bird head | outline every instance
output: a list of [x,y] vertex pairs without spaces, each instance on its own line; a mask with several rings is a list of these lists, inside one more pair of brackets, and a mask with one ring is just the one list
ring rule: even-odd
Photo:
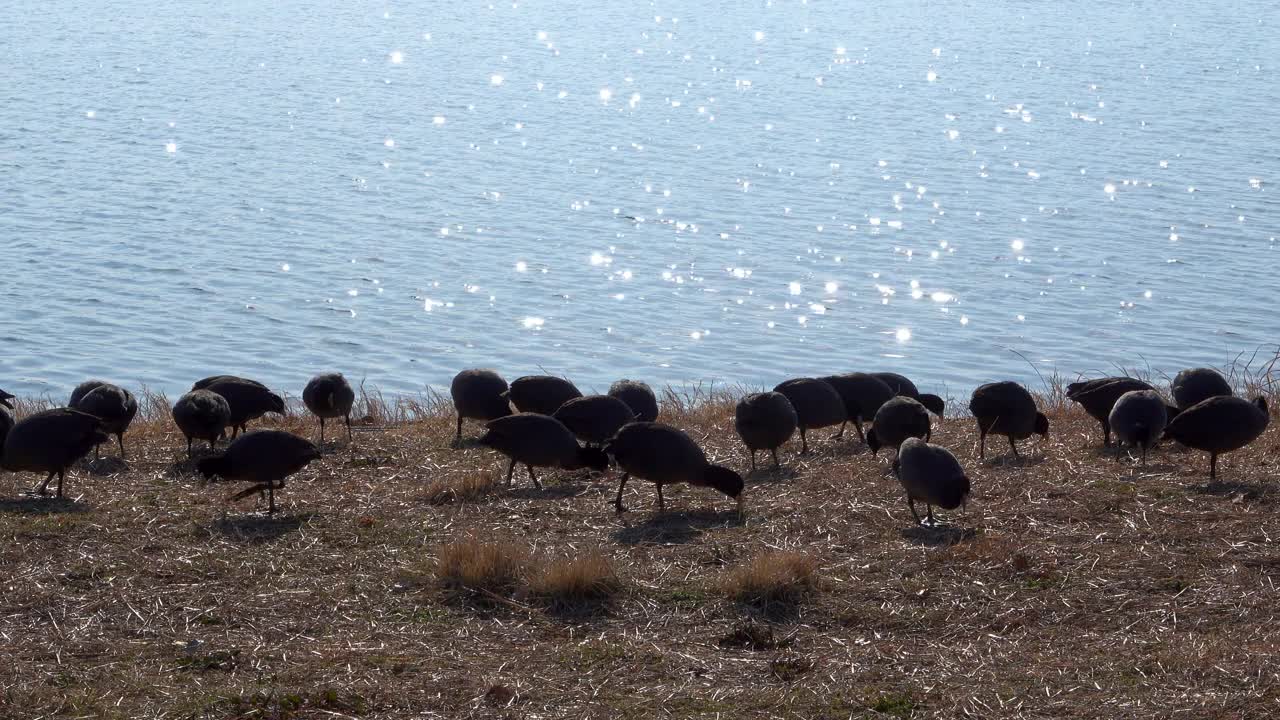
[[579,461],[582,466],[598,472],[605,472],[609,466],[609,457],[604,450],[596,448],[581,448],[579,451]]
[[285,403],[282,397],[275,393],[268,393],[268,399],[269,411],[272,412],[283,415],[285,412]]
[[945,402],[942,397],[932,394],[921,394],[919,400],[920,403],[926,407],[926,409],[940,417],[944,416],[945,408]]
[[1035,420],[1034,432],[1044,438],[1048,438],[1050,424],[1048,418],[1042,412],[1037,412]]
[[703,484],[716,490],[734,499],[740,499],[745,485],[743,478],[736,472],[726,467],[717,465],[709,465],[703,472]]
[[1,405],[10,409],[14,409],[10,401],[15,398],[13,395],[3,390],[0,390],[0,405]]
[[879,449],[881,449],[882,445],[874,429],[869,429],[865,435],[867,446],[872,450],[873,454],[877,454]]
[[216,456],[202,459],[197,463],[197,469],[205,480],[211,480],[216,476],[222,475],[226,465],[224,456]]

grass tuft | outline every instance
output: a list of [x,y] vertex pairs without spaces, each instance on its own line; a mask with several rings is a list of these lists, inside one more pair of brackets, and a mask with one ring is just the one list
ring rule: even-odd
[[817,589],[817,561],[810,556],[798,552],[781,551],[759,555],[729,572],[723,581],[724,590],[730,598],[740,603],[763,609],[780,605],[793,605],[802,601]]
[[460,475],[448,475],[435,480],[428,486],[424,494],[424,500],[433,505],[442,505],[477,501],[490,494],[496,486],[495,476],[488,472],[473,472]]
[[551,561],[545,564],[532,577],[528,587],[530,595],[550,603],[553,607],[568,609],[603,604],[616,598],[623,591],[623,584],[608,557],[598,551],[593,550],[581,556]]
[[514,592],[527,572],[530,564],[530,556],[525,548],[510,542],[482,542],[473,538],[469,538],[441,546],[436,560],[435,573],[440,584],[449,591],[493,598],[509,596]]

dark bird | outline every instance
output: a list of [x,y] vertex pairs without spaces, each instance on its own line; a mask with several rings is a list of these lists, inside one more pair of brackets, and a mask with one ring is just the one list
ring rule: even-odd
[[799,378],[786,381],[775,387],[773,391],[785,395],[796,412],[798,426],[802,440],[802,454],[808,452],[806,430],[844,423],[848,417],[845,404],[834,386],[825,381],[812,378]]
[[324,428],[326,418],[344,418],[350,443],[352,436],[350,416],[355,399],[355,393],[352,387],[341,373],[329,373],[315,376],[306,385],[302,394],[304,405],[320,420],[320,444],[324,444]]
[[[77,386],[72,393],[68,406],[99,418],[103,432],[117,437],[122,459],[125,455],[123,435],[138,412],[138,404],[132,393],[121,387],[98,380],[89,380]],[[98,449],[95,445],[95,458],[98,454]]]
[[0,405],[11,410],[14,408],[10,401],[16,397],[0,388]]
[[772,454],[776,468],[781,467],[777,449],[791,438],[798,426],[797,414],[786,396],[777,392],[762,392],[748,395],[738,402],[735,412],[735,429],[750,453],[752,470],[756,469],[756,455],[759,450],[769,450]]
[[275,513],[274,490],[285,488],[285,479],[303,469],[312,461],[321,457],[319,449],[311,441],[288,432],[277,430],[258,430],[241,436],[232,442],[220,456],[201,459],[197,465],[199,471],[207,480],[217,476],[228,481],[253,483],[251,487],[230,497],[227,501],[235,501],[266,490],[269,500],[268,514]]
[[652,389],[645,383],[638,381],[624,379],[613,383],[610,388],[608,394],[621,400],[629,406],[635,415],[637,421],[651,422],[656,420],[659,410],[657,399]]
[[601,446],[615,434],[621,427],[636,420],[633,410],[622,400],[608,395],[593,395],[568,400],[553,414],[554,418],[561,421],[580,441],[589,445]]
[[1266,400],[1260,397],[1251,402],[1235,396],[1215,396],[1204,400],[1184,410],[1166,426],[1164,436],[1194,449],[1209,452],[1211,456],[1211,481],[1216,480],[1216,463],[1218,455],[1242,448],[1258,438],[1270,423]]
[[[1110,412],[1107,428],[1116,432],[1118,446],[1140,447],[1142,452],[1142,463],[1145,464],[1148,450],[1159,441],[1168,421],[1167,404],[1155,389],[1141,389],[1126,392],[1116,400]],[[1120,460],[1119,447],[1115,459]]]
[[543,487],[534,472],[534,467],[557,467],[569,470],[576,470],[586,467],[602,473],[608,466],[608,457],[602,450],[595,448],[584,448],[579,445],[572,432],[560,421],[551,416],[534,413],[521,413],[492,420],[486,424],[486,432],[479,438],[479,444],[494,449],[511,459],[507,475],[507,485],[511,484],[516,463],[524,463],[536,488]]
[[509,388],[505,380],[495,371],[487,369],[468,369],[460,372],[454,377],[451,386],[451,396],[457,415],[457,428],[455,443],[461,442],[463,420],[467,418],[481,420],[486,422],[510,415],[511,410],[507,395]]
[[936,415],[943,416],[945,409],[945,401],[939,396],[934,394],[920,393],[912,381],[901,374],[889,372],[881,372],[871,374],[886,383],[896,395],[908,397],[919,402]]
[[4,441],[2,457],[4,468],[17,472],[27,471],[49,474],[35,492],[43,495],[54,475],[58,476],[57,497],[62,497],[65,471],[93,448],[110,439],[101,429],[101,419],[69,407],[38,412],[19,421],[10,429]]
[[907,396],[898,396],[883,404],[876,413],[872,425],[866,436],[866,443],[875,455],[881,447],[891,447],[896,451],[908,437],[921,438],[927,441],[931,438],[931,425],[928,411],[923,404]]
[[704,453],[690,437],[679,429],[655,422],[636,422],[623,427],[605,447],[624,472],[614,504],[619,513],[626,511],[622,499],[626,483],[631,475],[654,483],[657,487],[659,512],[665,509],[662,489],[664,485],[686,483],[690,485],[713,488],[737,501],[738,511],[742,513],[744,481],[741,476],[729,468],[709,463]]
[[918,500],[927,504],[927,515],[924,522],[933,527],[935,523],[931,507],[935,505],[951,511],[964,505],[970,493],[970,482],[956,457],[947,449],[913,437],[905,440],[900,447],[893,468],[900,482],[906,491],[909,506],[917,522],[922,522],[913,504]]
[[259,418],[268,413],[284,414],[285,406],[283,399],[258,382],[234,377],[223,377],[203,388],[225,397],[232,413],[229,426],[233,428],[233,440],[238,433],[246,430],[247,422]]
[[[883,379],[867,373],[849,373],[821,378],[836,390],[845,408],[846,419],[854,423],[860,440],[866,441],[862,422],[872,422],[881,405],[895,397],[896,393]],[[835,438],[843,438],[846,422],[842,422],[840,431]]]
[[206,390],[194,390],[180,397],[172,409],[172,415],[175,423],[187,439],[188,458],[192,456],[192,446],[193,438],[207,440],[212,449],[230,423],[231,409],[226,399],[216,393]]
[[12,410],[13,406],[10,401],[15,398],[14,396],[0,389],[0,466],[2,466],[3,458],[3,451],[5,439],[9,431],[14,426],[14,419],[8,410]]
[[980,457],[985,457],[985,439],[988,434],[1007,435],[1014,457],[1018,457],[1015,441],[1030,437],[1034,433],[1046,438],[1049,431],[1049,419],[1037,410],[1034,399],[1024,387],[1012,381],[1004,381],[982,385],[975,390],[969,404],[969,409],[977,421],[980,434]]
[[1089,415],[1101,423],[1104,434],[1104,446],[1110,447],[1112,427],[1109,419],[1113,407],[1121,396],[1132,391],[1154,390],[1153,386],[1143,381],[1133,378],[1120,376],[1100,378],[1072,383],[1067,386],[1066,397],[1081,405]]
[[511,382],[508,392],[508,396],[511,402],[519,412],[551,415],[568,400],[583,396],[574,383],[559,377],[542,375],[544,376],[523,376]]
[[1196,368],[1180,371],[1171,384],[1171,389],[1177,407],[1184,410],[1211,397],[1230,396],[1234,394],[1230,385],[1221,374],[1211,368]]
[[236,381],[254,385],[267,390],[267,386],[257,381],[250,379],[232,375],[216,375],[204,378],[195,382],[192,387],[192,390],[206,389],[215,383],[226,381]]

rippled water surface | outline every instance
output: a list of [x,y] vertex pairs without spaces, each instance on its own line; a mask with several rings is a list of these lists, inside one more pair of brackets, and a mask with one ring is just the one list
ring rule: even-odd
[[931,390],[960,391],[988,379],[1049,374],[1220,364],[1280,341],[1276,182],[1280,181],[1280,5],[1272,1],[1087,3],[964,2],[562,3],[196,2],[169,6],[125,0],[105,9],[59,0],[0,9],[0,386],[15,393],[61,393],[88,375],[175,391],[211,372],[247,373],[297,393],[310,372],[335,368],[396,393],[444,384],[462,366],[492,365],[510,376],[546,369],[599,389],[621,375],[663,382],[774,383],[788,376],[860,369],[900,369]]

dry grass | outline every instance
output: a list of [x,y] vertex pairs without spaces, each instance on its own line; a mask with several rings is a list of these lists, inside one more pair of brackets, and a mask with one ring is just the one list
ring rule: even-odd
[[728,572],[720,585],[726,595],[737,602],[761,609],[793,605],[807,599],[818,587],[817,562],[815,558],[798,552],[782,551],[762,554],[755,557]]
[[[974,423],[961,416],[938,422],[933,439],[956,451],[974,483],[968,513],[941,513],[937,530],[916,527],[884,458],[874,458],[854,440],[835,443],[813,432],[809,456],[784,447],[785,473],[762,471],[747,477],[748,518],[741,523],[723,498],[702,488],[670,487],[666,513],[612,511],[615,474],[547,473],[547,489],[484,487],[506,464],[482,447],[453,447],[454,419],[437,397],[387,400],[366,392],[353,444],[338,438],[276,498],[281,512],[269,519],[248,500],[228,509],[229,486],[200,483],[181,437],[163,415],[169,399],[149,401],[126,439],[130,457],[80,465],[67,477],[67,502],[25,498],[35,476],[0,473],[0,718],[369,718],[479,717],[596,718],[1031,718],[1266,717],[1280,709],[1280,677],[1273,659],[1280,650],[1280,424],[1220,463],[1221,484],[1209,487],[1204,455],[1161,446],[1143,468],[1101,452],[1099,426],[1071,404],[1048,406],[1054,428],[1048,442],[1023,442],[1024,460],[976,459]],[[716,461],[744,470],[749,459],[731,430],[735,391],[667,395],[663,418],[689,431]],[[782,613],[763,613],[725,593],[726,578],[747,578],[762,598],[804,574],[791,562],[763,561],[777,552],[821,569],[821,587]],[[555,601],[610,575],[624,579],[602,612],[559,612]],[[258,422],[315,437],[316,423],[294,407],[287,417]],[[1254,371],[1250,387],[1273,391],[1268,374]],[[595,568],[546,558],[591,558]],[[19,415],[39,405],[24,399]]]
[[595,549],[579,556],[546,561],[531,578],[528,585],[529,595],[558,609],[575,609],[599,605],[615,599],[622,592],[623,584],[608,557]]

